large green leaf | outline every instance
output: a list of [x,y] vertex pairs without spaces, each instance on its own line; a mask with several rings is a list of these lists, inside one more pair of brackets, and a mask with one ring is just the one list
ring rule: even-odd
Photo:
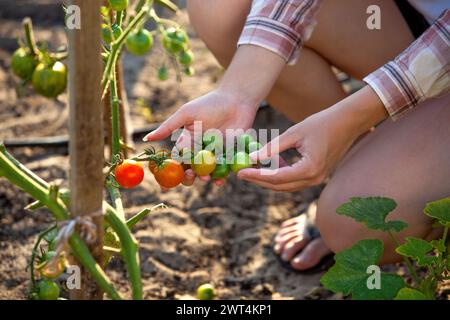
[[432,244],[422,239],[413,237],[407,237],[406,242],[402,245],[396,248],[396,252],[404,256],[412,258],[416,261],[418,266],[423,266],[432,265],[437,262],[437,257],[433,256],[430,256],[431,251],[434,249]]
[[380,240],[370,239],[360,241],[352,247],[339,253],[335,257],[336,264],[321,278],[320,282],[328,289],[334,292],[340,292],[346,295],[351,294],[353,299],[358,300],[371,300],[392,299],[396,296],[398,291],[405,286],[404,280],[398,275],[380,272],[380,289],[369,289],[367,282],[372,273],[368,272],[368,268],[378,264],[383,252],[383,244]]
[[436,219],[442,224],[448,226],[450,226],[450,197],[439,200],[427,204],[427,205],[424,210],[425,214],[426,214],[431,217]]
[[405,287],[400,290],[395,298],[395,300],[429,300],[426,295],[419,291],[415,289]]
[[381,197],[369,197],[365,198],[357,197],[353,197],[346,203],[337,208],[336,213],[350,217],[356,220],[356,221],[364,223],[369,229],[376,230],[389,231],[393,230],[399,232],[408,226],[404,221],[385,221],[387,215],[396,208],[396,202],[392,199]]

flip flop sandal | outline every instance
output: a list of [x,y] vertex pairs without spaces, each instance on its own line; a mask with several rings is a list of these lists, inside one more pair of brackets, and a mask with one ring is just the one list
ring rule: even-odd
[[[325,271],[329,269],[334,263],[334,254],[330,253],[322,258],[319,263],[312,267],[308,269],[302,270],[298,270],[292,267],[290,261],[286,261],[282,260],[280,255],[276,254],[276,256],[281,266],[290,271],[299,274],[313,274]],[[316,208],[315,202],[311,203],[306,212],[300,213],[306,215],[307,224],[306,225],[306,231],[309,235],[310,241],[321,237],[320,232],[314,224]],[[300,249],[294,256],[299,254],[303,249]]]

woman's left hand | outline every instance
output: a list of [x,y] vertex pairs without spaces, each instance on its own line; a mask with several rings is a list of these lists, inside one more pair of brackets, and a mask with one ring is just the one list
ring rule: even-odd
[[299,161],[291,165],[273,169],[265,168],[256,169],[252,168],[239,171],[238,177],[264,187],[279,191],[295,191],[322,183],[325,179],[334,169],[339,161],[354,143],[357,138],[385,118],[387,113],[382,103],[370,87],[365,87],[353,95],[333,106],[309,117],[291,128],[256,152],[251,155],[253,160],[265,160],[271,158],[288,149],[295,149],[300,153],[301,157]]

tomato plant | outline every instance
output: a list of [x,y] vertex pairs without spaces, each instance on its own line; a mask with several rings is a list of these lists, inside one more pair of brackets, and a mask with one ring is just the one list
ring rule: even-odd
[[214,288],[211,284],[204,284],[200,286],[199,286],[197,290],[197,298],[200,300],[211,300],[213,299],[215,295]]
[[43,280],[39,282],[38,287],[38,296],[40,300],[56,300],[59,298],[60,294],[60,289],[58,285],[54,282],[49,280]]
[[149,160],[149,162],[148,164],[150,172],[154,174],[155,170],[156,169],[158,160],[161,161],[170,158],[171,154],[170,155],[170,151],[163,149],[154,153],[154,154],[156,158],[155,160]]
[[168,70],[167,68],[163,66],[158,69],[157,76],[159,80],[164,81],[168,79],[169,75]]
[[118,11],[123,11],[127,9],[128,5],[128,0],[108,0],[110,6],[113,10]]
[[144,169],[140,163],[133,160],[126,160],[120,164],[116,167],[114,172],[115,178],[119,185],[125,188],[133,188],[139,185],[142,181],[144,177]]
[[162,43],[164,47],[169,53],[176,54],[181,52],[187,48],[188,42],[188,37],[185,31],[180,28],[170,27],[164,31]]
[[226,158],[223,156],[222,156],[216,160],[216,166],[213,172],[212,171],[211,177],[214,179],[224,179],[229,175],[230,169],[229,165],[226,162]]
[[150,51],[153,45],[153,38],[150,32],[144,29],[143,30],[139,30],[139,31],[128,36],[127,40],[126,41],[126,46],[129,52],[136,55],[140,56],[145,54]]
[[240,151],[235,154],[233,158],[233,162],[231,165],[231,170],[235,173],[236,173],[243,169],[252,167],[252,162],[249,155],[245,152],[244,151]]
[[166,159],[160,164],[155,168],[154,173],[155,178],[158,183],[163,187],[169,189],[178,186],[183,180],[185,173],[183,167],[180,163],[173,159]]
[[211,151],[205,150],[201,150],[193,157],[193,161],[191,165],[193,171],[199,176],[206,176],[213,172],[216,167],[216,160],[215,156]]
[[179,54],[178,59],[179,63],[185,66],[190,66],[192,63],[194,58],[193,54],[191,50],[186,50],[188,51],[183,51]]
[[32,75],[32,83],[35,90],[39,93],[46,97],[52,98],[56,97],[66,89],[67,83],[67,70],[64,64],[58,61],[57,61],[52,64],[48,65],[45,63],[41,63],[37,66]]
[[114,23],[111,27],[111,29],[105,24],[103,24],[102,27],[102,38],[105,43],[109,44],[115,40],[119,38],[123,31],[121,27],[119,25],[115,24]]
[[31,79],[31,77],[38,63],[36,57],[32,54],[31,54],[29,50],[25,48],[18,48],[14,53],[12,58],[11,67],[14,73],[23,80],[27,80]]

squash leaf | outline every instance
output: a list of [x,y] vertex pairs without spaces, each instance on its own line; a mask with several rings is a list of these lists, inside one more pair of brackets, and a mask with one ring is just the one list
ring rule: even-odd
[[369,197],[365,198],[357,197],[353,197],[346,203],[337,208],[336,213],[350,217],[356,220],[356,221],[364,223],[369,229],[375,230],[390,231],[392,230],[398,232],[407,227],[406,223],[402,221],[385,221],[387,215],[396,208],[396,202],[392,199],[381,197]]
[[427,205],[424,210],[425,214],[433,218],[438,220],[442,225],[446,226],[450,226],[450,197],[439,200],[427,204]]
[[368,272],[368,268],[378,264],[383,252],[383,244],[380,240],[372,239],[368,239],[360,241],[352,247],[336,254],[335,258],[336,264],[321,278],[320,282],[328,289],[334,292],[340,292],[346,295],[351,294],[353,299],[358,300],[393,299],[397,294],[399,290],[405,286],[404,280],[398,275],[380,272],[380,288],[369,289],[368,280],[373,274]]
[[405,243],[396,248],[396,252],[404,256],[409,257],[416,260],[418,266],[431,266],[437,262],[437,257],[433,256],[430,256],[430,254],[433,249],[433,245],[430,243],[422,239],[413,237],[407,237]]
[[405,287],[400,290],[395,298],[395,300],[429,300],[426,295],[419,291],[415,289]]

